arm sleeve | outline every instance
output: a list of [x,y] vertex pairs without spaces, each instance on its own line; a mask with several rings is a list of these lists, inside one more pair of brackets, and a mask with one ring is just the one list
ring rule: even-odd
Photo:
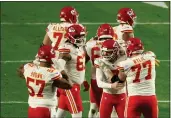
[[97,83],[98,87],[106,89],[111,88],[111,84],[109,83],[104,82],[103,80],[105,77],[101,69],[97,68],[96,71],[96,75]]
[[88,56],[91,57],[91,50],[89,46],[89,42],[87,42],[85,48]]
[[147,52],[146,52],[149,56],[150,58],[150,56],[154,58],[156,58],[156,55],[153,53],[155,52],[149,51]]
[[66,62],[64,59],[60,59],[52,58],[53,63],[53,67],[59,70],[60,73],[62,70],[64,70],[64,69]]
[[62,77],[61,73],[56,70],[52,73],[51,73],[49,78],[51,78],[49,79],[53,81],[54,80],[60,79]]
[[69,44],[68,46],[66,45],[62,45],[64,46],[60,46],[58,49],[59,53],[70,53],[71,51]]

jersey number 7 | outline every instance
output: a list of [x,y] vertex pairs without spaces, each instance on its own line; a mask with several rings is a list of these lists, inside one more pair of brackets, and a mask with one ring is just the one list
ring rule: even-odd
[[58,32],[54,32],[53,35],[54,38],[57,38],[57,40],[54,48],[55,50],[58,49],[58,48],[63,36],[63,33]]

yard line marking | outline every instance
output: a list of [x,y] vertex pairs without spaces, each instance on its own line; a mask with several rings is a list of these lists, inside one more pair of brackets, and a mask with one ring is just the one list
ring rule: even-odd
[[1,63],[19,63],[26,62],[30,62],[34,60],[18,60],[14,61],[12,60],[8,60],[6,61],[1,61]]
[[[32,62],[34,60],[7,60],[5,61],[0,61],[2,63],[21,63],[28,62]],[[171,60],[158,60],[161,62],[170,62]]]
[[165,2],[161,2],[157,1],[158,2],[142,2],[144,3],[156,6],[164,8],[168,8],[168,7]]
[[[1,104],[28,104],[28,102],[24,101],[1,101]],[[168,100],[164,101],[166,100],[160,100],[157,102],[162,103],[170,103],[170,101]],[[84,101],[81,103],[89,103],[89,101]]]
[[[21,23],[7,22],[2,22],[1,25],[47,25],[50,23],[46,22],[36,22],[30,23],[32,22]],[[168,25],[171,23],[169,22],[138,22],[135,24],[140,25]],[[93,22],[95,23],[91,22],[83,22],[80,24],[87,25],[100,25],[104,23],[106,22]],[[116,23],[111,22],[109,24],[117,25],[120,23],[114,22]]]

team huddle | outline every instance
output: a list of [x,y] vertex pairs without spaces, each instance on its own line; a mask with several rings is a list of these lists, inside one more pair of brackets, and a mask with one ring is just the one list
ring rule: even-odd
[[[100,25],[97,30],[97,32],[94,37],[87,41],[86,38],[88,32],[84,26],[78,22],[79,14],[74,7],[67,6],[61,9],[60,14],[60,23],[52,23],[48,25],[45,36],[34,61],[20,66],[18,70],[18,73],[21,78],[25,79],[29,94],[28,105],[29,103],[28,114],[28,118],[64,118],[67,112],[69,112],[73,118],[81,118],[83,110],[82,100],[80,92],[81,84],[85,87],[84,91],[89,91],[90,107],[87,117],[92,118],[140,118],[142,114],[146,118],[158,118],[158,106],[155,91],[155,76],[156,78],[155,65],[158,62],[155,55],[152,51],[145,51],[142,41],[134,36],[133,26],[135,25],[136,13],[130,8],[120,8],[117,15],[118,26],[113,27],[109,24],[105,23]],[[89,60],[91,63],[91,81],[90,86],[85,78],[86,64]]]

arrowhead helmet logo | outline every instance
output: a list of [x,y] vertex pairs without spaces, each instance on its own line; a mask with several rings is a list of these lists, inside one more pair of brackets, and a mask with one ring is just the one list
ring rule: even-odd
[[127,13],[129,16],[133,16],[134,14],[132,9],[127,12]]
[[72,12],[71,13],[72,15],[76,15],[76,13],[75,9],[70,11]]
[[75,29],[72,27],[70,27],[69,30],[69,32],[75,32]]

